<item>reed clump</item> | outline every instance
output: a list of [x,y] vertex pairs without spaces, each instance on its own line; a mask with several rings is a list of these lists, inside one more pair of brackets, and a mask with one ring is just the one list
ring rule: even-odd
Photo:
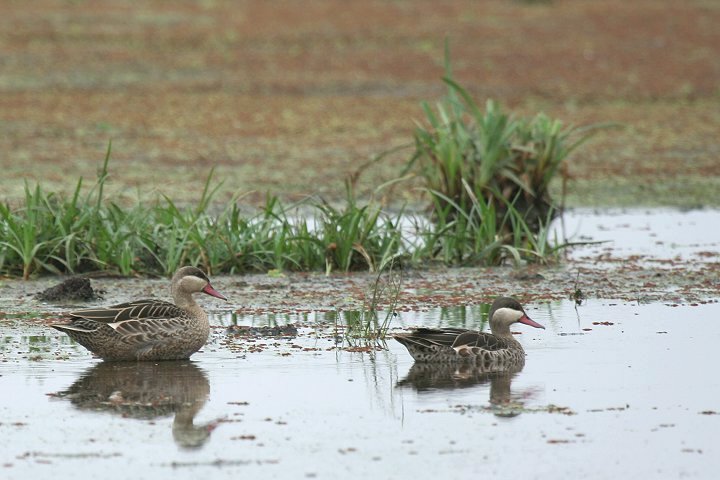
[[414,151],[403,173],[416,172],[422,179],[430,200],[433,229],[427,232],[428,237],[425,245],[445,263],[462,264],[468,261],[482,261],[489,264],[501,263],[508,255],[529,254],[542,260],[552,248],[547,242],[549,225],[561,208],[550,195],[550,182],[564,174],[568,156],[591,137],[597,130],[606,126],[598,124],[579,128],[568,126],[541,113],[529,119],[519,118],[503,111],[496,101],[488,99],[483,107],[453,79],[447,48],[445,62],[447,95],[433,107],[423,102],[425,121],[417,125],[414,135]]

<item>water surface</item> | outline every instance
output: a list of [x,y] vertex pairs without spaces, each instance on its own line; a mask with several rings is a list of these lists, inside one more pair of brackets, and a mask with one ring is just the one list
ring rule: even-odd
[[[213,316],[214,332],[210,343],[189,362],[112,365],[99,362],[53,329],[4,318],[0,346],[0,477],[10,479],[83,476],[108,478],[151,477],[276,478],[446,478],[449,472],[517,478],[713,478],[720,468],[720,380],[709,362],[720,337],[720,306],[716,303],[674,307],[662,304],[640,305],[593,299],[576,309],[572,301],[528,305],[529,315],[547,327],[545,331],[517,326],[528,356],[524,370],[513,375],[485,375],[469,369],[418,371],[402,346],[391,340],[386,351],[354,352],[336,349],[334,326],[325,322],[326,314],[241,317]],[[480,325],[480,312],[474,307],[400,314],[396,326],[448,324]],[[231,322],[247,325],[295,323],[302,325],[298,337],[245,339],[226,332]]]

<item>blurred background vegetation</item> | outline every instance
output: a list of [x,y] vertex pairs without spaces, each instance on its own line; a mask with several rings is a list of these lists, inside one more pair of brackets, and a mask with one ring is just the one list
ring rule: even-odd
[[[720,139],[720,3],[706,0],[583,1],[458,0],[443,2],[406,0],[353,2],[338,0],[282,2],[212,0],[131,2],[66,0],[0,2],[0,131],[0,191],[4,200],[24,197],[23,180],[40,181],[48,191],[71,193],[78,177],[94,178],[110,139],[115,143],[107,194],[131,200],[163,193],[178,202],[197,202],[211,167],[225,181],[215,197],[220,202],[241,190],[245,203],[263,205],[266,191],[291,201],[318,192],[331,202],[345,198],[344,178],[380,153],[412,142],[415,122],[423,119],[422,100],[433,104],[445,94],[443,48],[446,37],[453,56],[454,77],[482,106],[491,97],[506,111],[528,119],[542,112],[571,126],[617,121],[628,128],[600,132],[569,163],[569,205],[720,205]],[[363,171],[355,191],[363,198],[379,185],[395,177],[413,152],[402,149]],[[421,182],[406,184],[392,196],[399,204],[417,199]]]

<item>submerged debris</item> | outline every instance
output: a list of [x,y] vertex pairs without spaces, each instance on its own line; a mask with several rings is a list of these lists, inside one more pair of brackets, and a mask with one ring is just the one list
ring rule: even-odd
[[226,333],[238,336],[253,337],[293,337],[298,335],[298,328],[293,324],[287,324],[289,325],[277,326],[267,326],[257,327],[233,325],[227,328]]
[[96,292],[91,285],[90,279],[85,277],[70,277],[62,282],[41,292],[36,295],[37,299],[44,301],[72,301],[76,300],[87,301],[96,300],[101,298],[100,291]]

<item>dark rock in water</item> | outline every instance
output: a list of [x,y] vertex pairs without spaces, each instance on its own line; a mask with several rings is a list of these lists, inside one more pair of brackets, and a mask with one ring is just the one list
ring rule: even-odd
[[541,274],[536,272],[530,271],[522,271],[516,272],[511,273],[510,277],[515,280],[520,281],[538,281],[545,280],[545,277]]
[[239,336],[256,337],[278,337],[297,336],[298,332],[296,326],[292,324],[281,326],[266,326],[260,327],[242,326],[234,325],[227,328],[227,333]]
[[83,277],[70,277],[59,284],[49,288],[35,295],[39,300],[46,301],[75,301],[80,300],[85,301],[96,300],[100,297],[96,291],[92,289],[90,279]]

